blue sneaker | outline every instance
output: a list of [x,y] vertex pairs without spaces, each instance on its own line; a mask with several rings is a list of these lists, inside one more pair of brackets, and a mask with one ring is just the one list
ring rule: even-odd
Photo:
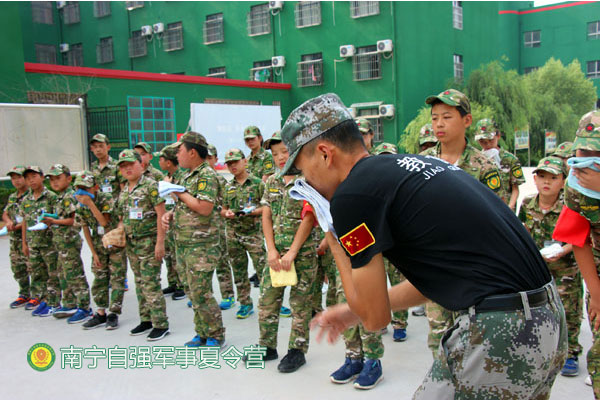
[[578,359],[573,357],[567,359],[564,365],[561,370],[561,375],[569,377],[573,377],[578,375],[579,374],[578,363]]
[[241,319],[245,319],[247,318],[254,313],[253,309],[253,305],[241,305],[239,309],[236,314],[236,318]]
[[198,347],[202,346],[206,344],[206,339],[201,338],[199,335],[196,335],[189,341],[185,343],[185,346],[188,347]]
[[234,297],[228,297],[230,298],[223,299],[219,305],[220,309],[223,310],[227,310],[231,308],[232,308],[235,303],[235,301]]
[[127,291],[129,290],[128,283],[128,279],[126,278],[124,282],[124,290]]
[[74,324],[81,323],[85,321],[86,321],[92,317],[92,310],[91,308],[87,310],[79,308],[80,309],[77,309],[76,313],[69,317],[67,321],[70,324]]
[[64,306],[59,308],[54,312],[53,316],[56,318],[65,318],[71,316],[76,313],[78,309],[76,307],[74,308],[64,307]]
[[354,387],[358,389],[368,390],[374,387],[383,379],[381,363],[379,359],[375,360],[371,359],[366,359],[364,363],[364,367],[358,377],[354,383]]
[[330,378],[333,383],[342,384],[348,383],[350,381],[360,374],[363,369],[364,364],[362,359],[353,359],[346,357],[344,364],[337,370],[330,375]]
[[190,308],[192,308],[192,302],[190,299],[187,303],[187,306]]
[[39,313],[48,307],[47,303],[45,302],[40,302],[36,309],[32,312],[32,316],[39,316]]
[[48,317],[54,314],[55,311],[58,310],[58,307],[47,306],[37,314],[37,316],[42,317]]
[[289,308],[282,306],[280,310],[280,317],[282,317],[286,318],[291,316],[291,310]]
[[402,342],[406,340],[407,338],[406,329],[402,328],[398,329],[394,329],[393,336],[393,340],[396,342]]
[[225,343],[225,340],[221,341],[218,340],[214,338],[207,338],[206,340],[206,344],[204,344],[208,347],[223,347]]

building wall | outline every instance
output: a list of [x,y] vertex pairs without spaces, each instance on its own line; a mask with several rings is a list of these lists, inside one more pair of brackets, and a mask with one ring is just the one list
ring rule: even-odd
[[14,102],[23,101],[23,86],[25,75],[23,68],[23,46],[19,16],[19,9],[16,3],[4,3],[0,15],[0,23],[3,40],[0,43],[0,50],[3,55],[0,65],[0,92],[0,102]]

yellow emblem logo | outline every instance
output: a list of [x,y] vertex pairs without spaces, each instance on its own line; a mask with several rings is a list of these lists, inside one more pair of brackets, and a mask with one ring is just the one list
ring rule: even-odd
[[485,176],[485,181],[487,185],[491,190],[496,191],[500,189],[501,183],[500,178],[497,172],[496,171],[492,171]]
[[268,161],[266,161],[264,167],[265,165],[265,169],[272,169],[273,167],[273,166],[272,162]]
[[519,166],[514,166],[512,172],[514,177],[517,178],[521,178],[523,177],[523,173],[521,167]]
[[198,182],[198,191],[204,191],[206,189],[207,185],[207,180],[205,179],[200,179]]
[[109,205],[107,204],[106,203],[103,207],[103,211],[108,211],[109,209]]
[[158,196],[158,192],[156,189],[152,190],[151,195],[151,196],[155,197]]
[[51,368],[56,360],[56,356],[54,351],[50,345],[43,343],[37,343],[30,348],[27,354],[27,359],[29,364],[34,370],[42,372],[47,370]]
[[64,204],[65,206],[66,207],[67,207],[71,204],[69,200],[66,200]]

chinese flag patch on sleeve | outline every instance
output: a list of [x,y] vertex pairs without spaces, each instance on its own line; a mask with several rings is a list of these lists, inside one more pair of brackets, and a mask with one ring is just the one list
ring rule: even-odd
[[364,222],[358,226],[346,234],[342,236],[339,240],[341,244],[348,253],[353,256],[361,252],[375,243],[375,239],[373,235]]

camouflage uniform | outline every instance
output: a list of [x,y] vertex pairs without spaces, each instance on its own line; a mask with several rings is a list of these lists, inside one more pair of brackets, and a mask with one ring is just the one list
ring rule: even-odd
[[[309,339],[309,331],[308,326],[312,313],[312,300],[314,282],[317,276],[316,245],[313,235],[309,235],[294,260],[298,283],[291,287],[289,299],[292,312],[292,326],[289,341],[288,348],[301,350],[304,354],[308,351]],[[270,207],[272,214],[274,238],[276,248],[281,256],[285,255],[292,243],[301,221],[303,202],[292,199],[289,195],[289,191],[298,177],[285,184],[284,178],[277,175],[272,175],[267,180],[261,205]],[[259,344],[271,348],[277,348],[277,335],[280,311],[285,287],[273,287],[268,267],[265,268],[261,283],[261,292],[259,298],[259,327],[260,333]]]
[[[220,257],[216,269],[216,273],[219,284],[222,299],[228,299],[234,297],[232,268],[228,257]],[[222,255],[229,254],[227,244],[227,225],[222,218],[218,218],[217,220],[219,235],[219,241],[220,251]],[[217,201],[219,206],[223,206],[224,199],[223,199],[226,188],[227,182],[221,174],[217,173],[217,177],[219,184],[219,195]]]
[[250,154],[248,158],[247,168],[248,172],[258,177],[262,178],[263,175],[270,175],[275,172],[274,163],[272,155],[268,152],[267,152],[262,148],[260,148],[257,154]]
[[[29,299],[30,296],[30,288],[29,275],[27,265],[27,258],[23,255],[22,244],[22,234],[21,229],[9,233],[10,243],[10,261],[13,274],[15,280],[19,286],[19,295]],[[3,212],[6,212],[8,216],[14,224],[18,224],[22,222],[22,217],[20,214],[20,207],[23,200],[28,193],[26,190],[20,197],[17,192],[10,194]],[[22,168],[20,172],[11,171],[10,173],[18,173],[22,176]]]
[[[337,270],[333,256],[329,249],[322,255],[317,255],[317,275],[315,279],[313,303],[313,312],[319,312],[323,310],[323,299],[322,291],[324,283],[324,278],[327,277],[328,282],[328,286],[325,303],[327,308],[337,303],[336,274]],[[315,237],[315,242],[318,246],[324,238],[324,232],[319,229],[314,229],[313,234]]]
[[109,156],[107,163],[103,168],[100,168],[99,163],[96,159],[91,165],[91,171],[94,176],[96,183],[100,186],[100,192],[109,193],[116,199],[118,198],[120,191],[120,183],[124,183],[124,179],[115,160]]
[[[167,270],[167,278],[169,287],[183,290],[187,293],[187,281],[185,271],[178,269],[177,266],[175,248],[175,227],[170,225],[165,237],[165,255],[164,260]],[[179,184],[185,173],[181,168],[177,168],[173,174],[167,174],[173,184]],[[175,207],[175,199],[170,196],[166,198],[165,205],[166,211],[172,211]]]
[[435,144],[439,142],[433,131],[432,124],[426,124],[421,127],[419,134],[419,152],[425,151],[424,146],[425,145],[430,143]]
[[149,164],[145,170],[143,174],[147,177],[151,178],[157,182],[158,182],[164,179],[164,175],[161,171],[150,164]]
[[[403,274],[393,265],[384,257],[384,264],[391,286],[397,285],[406,280]],[[393,329],[407,329],[408,310],[400,310],[398,311],[392,311],[392,319],[391,321]]]

